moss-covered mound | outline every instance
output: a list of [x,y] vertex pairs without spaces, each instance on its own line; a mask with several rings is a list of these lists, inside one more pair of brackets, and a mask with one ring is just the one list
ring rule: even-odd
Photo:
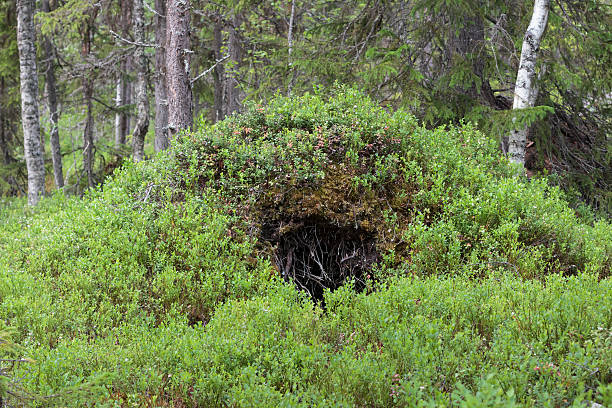
[[345,90],[328,102],[311,95],[296,99],[279,98],[267,107],[251,106],[247,112],[184,139],[175,153],[179,164],[190,175],[188,189],[195,194],[206,187],[221,191],[244,221],[242,228],[261,241],[268,244],[279,273],[294,277],[311,292],[318,292],[317,286],[335,287],[348,275],[362,280],[374,264],[401,269],[407,273],[420,274],[469,272],[483,274],[493,269],[507,269],[525,277],[540,277],[552,272],[574,273],[585,270],[608,274],[611,266],[612,244],[610,225],[603,223],[589,225],[567,206],[558,190],[547,185],[545,180],[522,180],[512,177],[514,171],[497,150],[495,143],[467,125],[457,128],[442,128],[430,131],[416,125],[415,119],[404,112],[388,113],[355,91]]
[[14,406],[286,407],[541,406],[581,406],[584,400],[612,404],[612,281],[610,275],[612,228],[604,221],[595,222],[586,209],[571,210],[557,189],[548,187],[545,180],[520,180],[488,139],[469,126],[424,130],[405,112],[387,113],[353,90],[341,90],[329,102],[313,95],[293,99],[279,98],[266,107],[252,106],[245,114],[181,137],[172,151],[149,162],[127,165],[102,187],[83,198],[56,196],[30,210],[17,201],[0,205],[0,346],[9,334],[19,347],[0,347],[0,396]]

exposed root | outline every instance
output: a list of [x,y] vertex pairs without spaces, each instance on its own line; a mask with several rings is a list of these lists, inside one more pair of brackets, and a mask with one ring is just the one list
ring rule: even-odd
[[370,268],[379,258],[374,241],[371,235],[362,230],[348,227],[339,227],[318,219],[309,218],[284,228],[267,226],[268,236],[264,238],[276,245],[275,258],[276,266],[285,280],[294,282],[296,286],[309,294],[313,299],[322,300],[325,288],[333,290],[339,287],[348,279],[354,279],[356,290],[362,290],[365,286],[365,278]]

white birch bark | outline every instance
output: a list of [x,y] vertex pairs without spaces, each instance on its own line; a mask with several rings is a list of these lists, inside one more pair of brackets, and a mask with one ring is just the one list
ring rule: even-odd
[[291,4],[291,11],[289,23],[287,39],[288,43],[288,53],[289,71],[292,73],[291,78],[287,88],[287,96],[291,95],[292,90],[295,80],[295,71],[293,65],[292,55],[293,47],[293,32],[294,28],[295,8],[295,0],[293,0]]
[[[124,120],[122,112],[117,111],[115,114],[115,147],[118,151],[125,142],[124,129]],[[119,72],[116,84],[116,99],[115,106],[119,109],[123,106],[124,102],[124,96],[123,89],[124,91],[123,80],[123,73]]]
[[[535,102],[534,94],[536,91],[534,78],[538,52],[542,36],[546,28],[550,4],[550,0],[535,0],[533,14],[529,25],[524,37],[521,54],[520,62],[515,87],[513,109],[521,109],[532,107]],[[508,151],[509,158],[512,162],[523,165],[525,164],[525,152],[527,140],[527,126],[517,130],[513,130],[509,136]]]
[[[122,150],[126,142],[126,138],[129,131],[129,114],[124,110],[125,106],[130,104],[129,92],[128,73],[130,69],[129,56],[121,61],[117,78],[116,89],[116,107],[121,108],[115,112],[115,147],[118,157],[122,155]],[[129,30],[131,26],[132,4],[130,0],[120,0],[119,4],[121,11],[119,18],[119,23],[122,36],[125,38],[129,37]],[[116,46],[122,46],[119,40]]]
[[28,205],[36,205],[44,193],[45,175],[44,160],[41,146],[38,97],[38,82],[36,62],[35,33],[33,19],[33,0],[18,0],[17,5],[18,12],[17,35],[20,69],[21,103],[22,110],[21,114],[24,137],[24,153],[28,175]]
[[293,0],[291,4],[291,11],[288,30],[288,51],[289,59],[291,59],[291,56],[293,48],[293,31],[295,12],[295,0]]

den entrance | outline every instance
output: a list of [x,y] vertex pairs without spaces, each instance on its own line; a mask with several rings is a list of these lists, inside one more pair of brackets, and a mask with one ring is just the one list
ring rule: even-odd
[[275,232],[269,240],[276,246],[275,257],[276,266],[285,280],[294,282],[298,288],[305,291],[315,300],[323,300],[323,293],[326,288],[333,290],[341,286],[346,280],[354,279],[355,289],[359,291],[365,287],[365,278],[369,272],[371,267],[379,258],[376,250],[375,241],[372,235],[361,229],[348,227],[340,227],[320,219],[308,218],[296,223],[292,223],[289,228],[271,228]]

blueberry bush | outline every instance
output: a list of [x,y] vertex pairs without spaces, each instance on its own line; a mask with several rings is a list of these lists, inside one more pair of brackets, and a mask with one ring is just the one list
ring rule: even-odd
[[[612,227],[585,208],[571,208],[561,191],[544,179],[521,179],[492,143],[469,124],[427,130],[406,112],[388,113],[355,90],[339,88],[330,100],[316,94],[295,98],[278,97],[265,106],[253,104],[243,113],[177,138],[174,149],[147,162],[125,165],[103,186],[80,198],[57,194],[28,209],[19,198],[0,204],[0,347],[7,332],[14,347],[0,349],[0,398],[15,406],[186,407],[406,407],[421,406],[508,407],[523,406],[578,407],[593,402],[612,406]],[[315,298],[292,277],[318,264],[330,274],[333,263],[343,282],[323,287]],[[307,260],[332,249],[342,255],[317,261]],[[326,244],[325,250],[314,250],[313,242]],[[334,234],[326,241],[320,234]]]

